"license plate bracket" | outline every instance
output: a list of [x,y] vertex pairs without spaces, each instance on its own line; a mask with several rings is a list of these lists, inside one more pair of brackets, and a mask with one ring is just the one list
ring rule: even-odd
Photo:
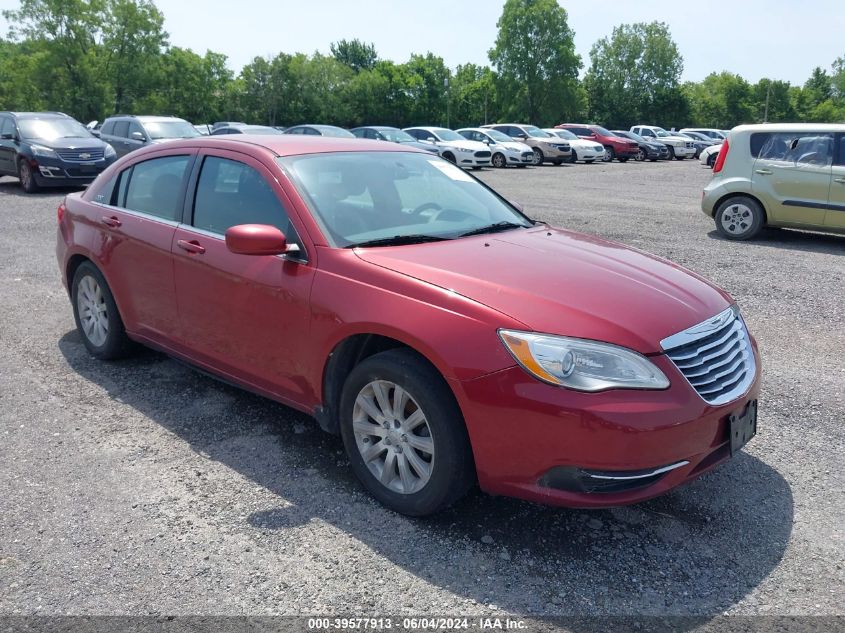
[[757,412],[758,404],[756,400],[752,400],[741,413],[735,413],[730,415],[728,419],[728,424],[730,447],[730,452],[732,456],[744,447],[747,442],[755,436],[757,431]]

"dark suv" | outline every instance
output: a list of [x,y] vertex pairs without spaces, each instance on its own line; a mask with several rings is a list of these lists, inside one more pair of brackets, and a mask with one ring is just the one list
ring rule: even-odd
[[24,190],[29,193],[35,192],[41,187],[87,185],[101,172],[116,159],[115,151],[70,116],[57,112],[32,113],[28,112],[0,112],[0,174],[18,177]]
[[113,147],[119,157],[126,155],[132,151],[148,145],[174,139],[198,137],[202,135],[188,122],[180,118],[165,116],[150,116],[118,115],[105,119],[100,130],[100,137]]

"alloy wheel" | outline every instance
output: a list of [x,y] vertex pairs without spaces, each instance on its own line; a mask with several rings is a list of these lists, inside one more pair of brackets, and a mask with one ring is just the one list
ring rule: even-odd
[[412,494],[422,489],[429,481],[434,465],[435,453],[433,436],[426,415],[415,399],[398,384],[387,380],[376,380],[364,386],[356,398],[353,410],[353,429],[356,445],[366,466],[383,487],[402,494]]
[[85,335],[93,346],[100,347],[104,345],[108,336],[109,328],[107,305],[104,294],[97,280],[90,275],[86,275],[79,282],[77,294],[77,306],[80,322]]
[[751,229],[754,218],[752,209],[747,205],[740,203],[736,203],[725,208],[721,215],[721,223],[725,231],[733,235],[743,235]]

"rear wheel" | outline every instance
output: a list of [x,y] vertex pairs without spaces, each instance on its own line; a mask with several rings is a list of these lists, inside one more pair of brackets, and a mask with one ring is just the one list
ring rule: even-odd
[[734,240],[747,240],[757,235],[765,223],[765,214],[760,204],[755,200],[746,196],[734,196],[727,199],[720,204],[715,215],[715,221],[718,232],[727,239]]
[[536,166],[542,165],[544,160],[544,155],[542,151],[538,148],[533,148],[533,155],[532,164]]
[[34,173],[29,163],[26,159],[21,159],[19,162],[19,168],[18,172],[21,185],[24,191],[28,193],[34,193],[38,191],[39,187],[35,179]]
[[344,385],[340,408],[342,437],[353,471],[372,495],[392,510],[411,516],[422,516],[439,511],[463,496],[474,482],[474,469],[468,437],[462,416],[452,393],[440,374],[428,363],[410,350],[398,349],[377,354],[365,360],[353,369]]
[[133,350],[134,345],[126,335],[123,323],[110,289],[101,272],[90,262],[84,262],[77,269],[72,280],[72,303],[75,322],[84,344],[91,355],[102,360],[112,360],[128,356]]
[[492,158],[492,165],[497,168],[502,168],[506,167],[507,162],[505,156],[501,153],[495,153]]

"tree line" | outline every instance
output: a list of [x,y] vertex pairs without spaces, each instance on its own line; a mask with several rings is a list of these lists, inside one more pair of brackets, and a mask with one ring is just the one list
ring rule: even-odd
[[332,43],[330,55],[281,52],[272,58],[256,57],[237,74],[228,68],[226,56],[209,50],[202,54],[170,44],[162,13],[151,0],[21,0],[17,9],[2,12],[11,29],[0,41],[0,110],[61,110],[84,122],[120,113],[170,114],[198,123],[232,119],[277,126],[316,121],[348,127],[366,124],[466,126],[508,120],[550,125],[566,121],[590,121],[614,128],[646,122],[668,127],[698,126],[725,129],[741,123],[791,121],[828,122],[845,121],[845,54],[827,68],[817,67],[802,86],[767,77],[753,84],[731,72],[712,73],[700,82],[681,82],[683,59],[666,24],[659,22],[620,25],[592,46],[587,64],[575,53],[574,34],[568,24],[566,10],[554,0],[506,0],[488,66],[467,63],[450,70],[442,58],[428,51],[401,63],[380,58],[374,45],[354,39]]

